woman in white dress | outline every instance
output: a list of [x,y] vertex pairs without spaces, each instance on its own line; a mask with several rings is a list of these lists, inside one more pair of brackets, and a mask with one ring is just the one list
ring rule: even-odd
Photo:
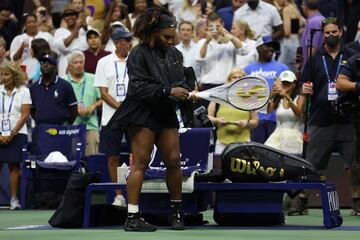
[[305,104],[303,98],[299,98],[295,74],[288,70],[282,72],[279,76],[279,80],[275,82],[272,92],[268,107],[268,113],[276,110],[276,128],[264,144],[288,153],[300,155],[302,152],[303,143],[302,122],[302,115]]

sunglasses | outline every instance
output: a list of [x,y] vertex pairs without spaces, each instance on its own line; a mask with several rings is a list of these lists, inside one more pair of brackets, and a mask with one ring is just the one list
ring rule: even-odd
[[333,24],[340,26],[340,25],[337,18],[333,17],[327,17],[329,18],[324,18],[322,21],[322,27],[323,29],[326,25]]

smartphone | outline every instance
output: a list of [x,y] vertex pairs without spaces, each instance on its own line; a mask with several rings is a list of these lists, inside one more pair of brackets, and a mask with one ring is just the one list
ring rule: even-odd
[[201,13],[202,15],[206,15],[206,9],[207,3],[206,5],[206,0],[201,0]]
[[297,47],[296,51],[296,55],[302,55],[303,54],[302,47],[300,46],[298,47]]
[[41,10],[39,11],[40,15],[41,16],[46,16],[46,10]]

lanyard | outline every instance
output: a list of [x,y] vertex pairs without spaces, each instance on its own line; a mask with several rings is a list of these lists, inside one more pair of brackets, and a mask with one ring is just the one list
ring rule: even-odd
[[86,78],[85,77],[82,85],[81,96],[81,101],[83,101],[85,89],[86,82]]
[[[16,92],[13,94],[12,95],[10,101],[8,113],[8,118],[10,118],[10,115],[11,111],[14,98],[14,97],[16,93]],[[5,113],[5,93],[3,93],[2,104],[2,108],[3,120],[5,117],[4,118]]]
[[[119,82],[119,76],[117,64],[117,61],[114,62],[115,66],[116,78],[118,84]],[[123,84],[125,84],[125,80],[127,73],[127,64],[125,64],[125,67],[123,77]]]
[[[325,58],[324,54],[322,57],[322,58],[325,71],[325,72],[327,76],[328,82],[331,82],[330,76],[328,70],[327,64]],[[334,80],[336,82],[337,77],[339,73],[342,59],[342,55],[341,53],[337,67],[336,74]]]

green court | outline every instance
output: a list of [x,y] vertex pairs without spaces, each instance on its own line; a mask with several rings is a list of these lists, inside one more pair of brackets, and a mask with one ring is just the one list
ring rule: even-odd
[[48,210],[28,210],[10,211],[6,209],[0,209],[0,240],[7,240],[30,239],[38,240],[47,239],[51,240],[70,239],[78,240],[82,239],[90,240],[95,239],[118,240],[122,239],[141,240],[153,239],[160,240],[169,240],[204,239],[208,240],[213,239],[231,239],[288,240],[312,239],[321,240],[327,240],[360,239],[360,217],[349,216],[349,209],[344,209],[341,211],[344,221],[341,227],[331,229],[327,229],[322,226],[322,213],[321,209],[310,209],[310,215],[306,216],[288,217],[287,223],[281,226],[261,227],[221,227],[216,225],[212,218],[212,211],[208,211],[204,213],[204,219],[210,222],[206,225],[188,228],[184,231],[173,231],[166,228],[159,228],[158,231],[150,233],[143,233],[125,232],[121,226],[106,227],[102,228],[78,229],[59,229],[50,227],[47,222],[53,212]]

